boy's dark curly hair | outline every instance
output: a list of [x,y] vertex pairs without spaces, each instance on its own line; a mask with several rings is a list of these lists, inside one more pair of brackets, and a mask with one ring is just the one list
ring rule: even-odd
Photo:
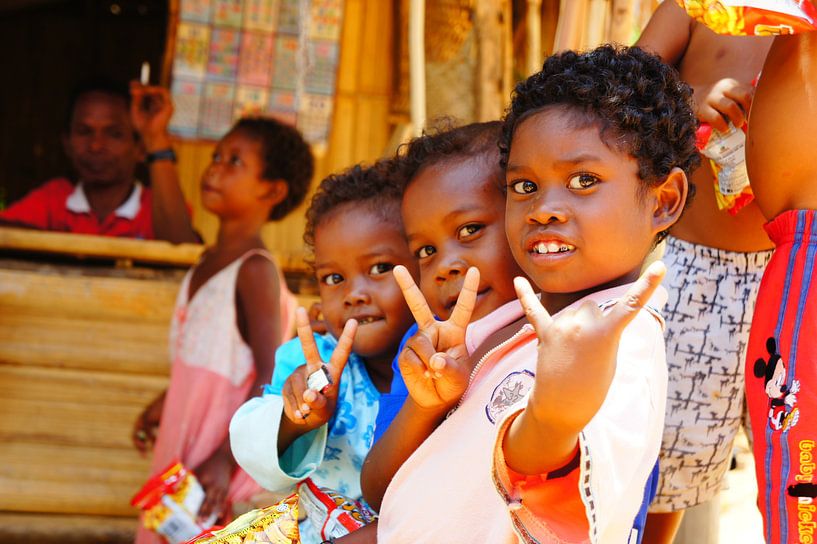
[[502,123],[497,121],[474,123],[454,128],[452,120],[440,119],[429,131],[401,146],[398,152],[402,158],[405,180],[408,185],[422,168],[447,161],[482,156],[488,159],[488,164],[497,166],[497,177],[503,176],[497,160],[499,151],[498,144],[502,129]]
[[[693,109],[691,88],[680,80],[676,70],[663,62],[659,58],[636,47],[619,47],[604,45],[584,53],[567,51],[548,57],[542,70],[517,85],[504,119],[500,148],[502,165],[506,167],[514,132],[523,120],[549,106],[564,106],[584,114],[591,122],[599,124],[601,137],[608,144],[628,153],[638,161],[639,177],[648,186],[660,183],[674,167],[679,167],[688,175],[699,165],[700,159],[695,146],[695,134],[698,124]],[[694,192],[694,186],[690,185],[688,200]]]
[[297,129],[271,118],[253,117],[246,117],[239,120],[230,131],[239,132],[261,143],[261,157],[264,163],[262,178],[271,180],[282,179],[287,183],[288,191],[284,200],[272,208],[269,215],[269,221],[281,220],[305,199],[314,170],[314,161],[309,147]]
[[330,175],[321,182],[306,213],[306,226],[303,238],[306,246],[314,251],[316,229],[334,210],[345,204],[354,203],[366,206],[368,210],[379,214],[382,219],[403,226],[399,208],[404,187],[403,170],[400,158],[382,159],[370,166],[358,164],[340,173]]

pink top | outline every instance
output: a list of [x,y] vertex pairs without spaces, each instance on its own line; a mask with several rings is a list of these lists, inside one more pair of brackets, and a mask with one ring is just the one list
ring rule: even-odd
[[[247,399],[256,374],[252,351],[243,339],[237,326],[235,298],[237,276],[244,260],[256,254],[272,259],[266,251],[252,249],[225,267],[205,282],[195,294],[192,300],[188,300],[189,286],[193,268],[186,274],[178,294],[170,331],[171,379],[164,404],[160,428],[154,450],[151,473],[158,473],[174,459],[180,460],[191,470],[207,459],[228,437],[229,423],[234,413]],[[228,502],[246,501],[262,489],[239,467],[233,475],[228,494]],[[282,331],[291,330],[296,300],[280,277],[281,293]],[[160,542],[157,536],[141,529],[136,543]]]
[[[650,309],[641,312],[623,332],[619,347],[616,372],[604,404],[580,436],[578,464],[576,469],[529,477],[514,476],[505,464],[501,446],[508,424],[523,409],[535,379],[536,357],[536,337],[530,325],[524,325],[512,338],[486,354],[458,409],[436,429],[397,472],[383,499],[378,530],[378,543],[489,542],[498,544],[522,542],[629,542],[633,522],[643,499],[644,486],[657,458],[662,432],[667,379],[661,317]],[[524,315],[518,301],[513,301],[469,326],[465,341],[470,353],[491,334]],[[625,294],[628,285],[588,295],[589,299],[602,304]],[[650,303],[661,308],[667,294],[661,287]]]

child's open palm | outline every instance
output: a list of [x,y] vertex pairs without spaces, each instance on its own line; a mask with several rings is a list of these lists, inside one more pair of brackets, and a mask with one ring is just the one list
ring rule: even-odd
[[516,291],[528,319],[533,326],[539,339],[536,381],[527,406],[535,420],[553,423],[562,431],[577,433],[585,427],[598,411],[605,399],[615,373],[619,340],[624,330],[647,302],[660,283],[666,271],[662,262],[654,262],[644,273],[608,311],[603,311],[593,301],[587,301],[577,308],[566,309],[553,318],[542,305],[526,279],[515,278]]
[[406,268],[402,266],[396,266],[393,272],[418,326],[418,332],[408,340],[398,358],[398,364],[407,388],[413,400],[422,407],[448,409],[459,400],[467,387],[471,369],[465,342],[465,332],[474,310],[479,282],[479,271],[472,267],[467,272],[457,302],[448,320],[436,321],[425,299]]
[[[298,308],[296,315],[297,332],[307,364],[295,370],[286,381],[282,389],[285,415],[292,423],[302,428],[304,433],[326,424],[334,412],[337,401],[340,379],[351,352],[358,323],[352,319],[346,322],[342,333],[328,363],[323,362],[315,342],[308,315],[304,308]],[[332,382],[321,391],[309,388],[307,382],[310,375],[325,366]]]

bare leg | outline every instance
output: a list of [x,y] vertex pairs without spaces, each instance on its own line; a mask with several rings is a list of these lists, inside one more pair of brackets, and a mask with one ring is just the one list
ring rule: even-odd
[[684,510],[665,513],[650,513],[648,514],[644,532],[643,544],[672,544],[683,518]]

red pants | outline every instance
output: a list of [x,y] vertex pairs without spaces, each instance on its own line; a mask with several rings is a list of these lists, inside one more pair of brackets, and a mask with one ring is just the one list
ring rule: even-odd
[[758,485],[758,505],[763,517],[766,542],[770,544],[817,543],[817,425],[817,284],[817,210],[797,210],[784,212],[766,225],[766,229],[776,248],[761,282],[750,335],[746,363],[746,389],[754,441],[754,452]]

